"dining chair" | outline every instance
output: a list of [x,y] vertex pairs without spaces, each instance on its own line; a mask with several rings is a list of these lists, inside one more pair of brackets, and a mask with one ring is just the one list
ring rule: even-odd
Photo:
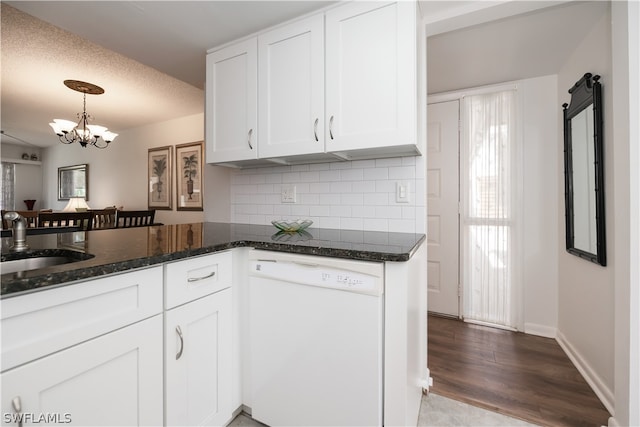
[[[14,211],[23,216],[27,221],[27,227],[31,228],[38,227],[38,211]],[[2,210],[0,214],[2,218],[2,229],[7,229],[11,228],[10,224],[4,218],[4,214],[7,212],[15,212],[12,210]]]
[[153,225],[155,216],[155,210],[148,210],[128,211],[120,210],[116,211],[115,228],[123,228],[147,226]]
[[106,209],[96,209],[90,210],[92,217],[92,230],[100,229],[104,229],[115,228],[116,224],[116,208],[108,208]]
[[77,226],[83,231],[88,231],[92,229],[92,213],[88,211],[83,212],[40,212],[38,216],[38,222],[40,227],[64,227]]

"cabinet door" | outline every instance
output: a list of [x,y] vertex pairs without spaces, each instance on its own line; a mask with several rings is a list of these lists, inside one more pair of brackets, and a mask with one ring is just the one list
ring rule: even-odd
[[[83,426],[98,425],[126,426],[137,425],[161,425],[163,421],[162,380],[162,315],[151,318],[86,342],[6,372],[1,375],[3,424],[18,425],[17,408],[21,409],[23,425],[39,424],[60,423]],[[19,407],[13,407],[13,402],[19,403]]]
[[328,11],[326,17],[326,150],[333,152],[345,150],[415,144],[416,124],[416,13],[414,2],[399,1],[394,3],[354,2]]
[[166,421],[167,425],[185,426],[206,425],[221,425],[229,421],[232,415],[231,400],[232,389],[231,378],[232,369],[231,314],[231,288],[222,291],[165,312],[165,383]]
[[259,157],[264,158],[324,152],[324,42],[323,15],[317,15],[268,32],[258,37],[259,136]]
[[257,41],[255,37],[250,39],[208,54],[206,61],[207,68],[206,89],[206,128],[207,162],[212,163],[253,159],[257,158]]

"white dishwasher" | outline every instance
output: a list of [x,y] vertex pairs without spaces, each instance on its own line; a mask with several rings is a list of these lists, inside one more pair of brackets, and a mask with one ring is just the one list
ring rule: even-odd
[[250,257],[249,300],[250,355],[252,410],[252,418],[272,426],[381,426],[383,421],[383,395],[384,263],[354,261],[333,258],[266,252],[255,250]]

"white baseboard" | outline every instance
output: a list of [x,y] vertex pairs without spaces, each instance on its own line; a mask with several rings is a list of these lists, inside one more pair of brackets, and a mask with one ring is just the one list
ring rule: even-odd
[[525,323],[524,328],[524,333],[549,338],[556,338],[557,328],[553,327],[531,323]]
[[[565,336],[558,329],[556,340],[583,377],[606,408],[610,414],[614,414],[615,405],[614,404],[614,393],[608,388],[597,374],[589,365],[576,349],[568,342]],[[612,417],[608,422],[612,423]]]

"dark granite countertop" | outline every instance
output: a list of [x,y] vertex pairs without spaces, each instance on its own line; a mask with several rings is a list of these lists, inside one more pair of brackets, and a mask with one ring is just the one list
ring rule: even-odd
[[[92,258],[70,263],[17,273],[1,274],[1,297],[4,298],[63,284],[97,277],[237,247],[250,247],[267,250],[369,261],[407,261],[425,239],[425,234],[381,232],[309,228],[298,234],[278,233],[273,226],[205,222],[207,223],[177,224],[160,226],[27,236],[27,242],[33,251],[56,249],[91,254]],[[12,238],[2,238],[2,261],[13,259],[8,250]]]

